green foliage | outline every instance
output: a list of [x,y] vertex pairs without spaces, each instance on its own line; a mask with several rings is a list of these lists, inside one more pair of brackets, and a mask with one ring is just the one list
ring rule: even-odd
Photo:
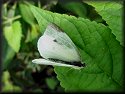
[[[29,92],[63,92],[63,87],[67,92],[71,92],[75,91],[80,92],[88,91],[86,92],[98,91],[102,91],[106,92],[110,91],[121,91],[123,87],[123,58],[122,53],[123,49],[122,32],[122,22],[121,24],[122,14],[121,16],[122,7],[119,3],[111,2],[86,2],[80,3],[76,2],[60,3],[58,4],[57,0],[53,0],[49,2],[43,3],[47,0],[42,0],[38,2],[27,2],[24,0],[11,3],[10,4],[11,0],[4,3],[2,7],[3,33],[4,39],[2,43],[3,47],[3,52],[2,56],[3,64],[2,70],[3,69],[2,87],[3,92],[15,91],[20,92],[20,91]],[[77,47],[79,51],[81,56],[82,62],[86,64],[86,66],[80,70],[76,70],[71,68],[61,67],[54,67],[54,70],[48,66],[45,66],[34,64],[31,61],[36,58],[40,58],[41,57],[38,52],[37,45],[37,41],[44,31],[49,23],[54,23],[62,29],[72,40]],[[69,16],[64,13],[71,14]],[[54,11],[54,13],[49,11]],[[57,81],[56,76],[58,79]]]
[[18,52],[20,48],[21,39],[22,35],[22,31],[20,22],[18,21],[13,22],[11,25],[8,26],[6,26],[2,29],[4,30],[4,35],[8,43],[12,48],[15,52]]
[[[6,2],[3,7],[2,5],[3,11],[1,12],[5,13],[2,15],[3,21],[3,33],[4,37],[2,41],[3,46],[2,57],[3,64],[2,68],[4,72],[5,71],[7,70],[9,74],[9,80],[11,77],[11,82],[15,84],[21,88],[20,92],[21,91],[33,91],[35,92],[42,91],[42,89],[38,88],[37,84],[34,88],[31,86],[36,84],[33,79],[32,74],[33,72],[40,71],[41,69],[41,67],[37,65],[35,65],[31,62],[31,58],[35,58],[39,57],[39,55],[37,51],[35,54],[35,48],[33,51],[33,43],[38,35],[38,30],[39,30],[38,26],[34,21],[34,24],[28,25],[23,21],[27,19],[27,18],[25,19],[20,12],[18,6],[15,5],[19,4],[18,5],[23,3],[19,3],[15,2],[14,4],[8,4],[11,2]],[[10,85],[6,84],[8,85],[3,85],[3,92],[10,92],[18,91],[14,85]],[[30,33],[31,34],[29,40],[27,40],[26,36],[28,29]],[[32,40],[32,46],[26,42],[31,42]],[[6,81],[5,82],[3,77],[3,84],[7,82]],[[28,87],[32,88],[31,90],[29,89],[25,89]],[[32,20],[30,17],[29,20]],[[33,52],[30,52],[31,51]],[[3,75],[4,77],[4,74]]]
[[72,16],[62,15],[43,10],[33,6],[30,6],[33,13],[37,20],[41,30],[44,31],[48,23],[52,22],[56,24],[69,35],[69,36],[80,50],[81,56],[84,63],[86,63],[86,67],[81,70],[67,69],[69,68],[60,67],[56,67],[55,70],[56,74],[57,72],[57,77],[61,82],[61,86],[65,88],[68,91],[103,91],[107,90],[108,91],[117,90],[121,90],[122,86],[123,75],[122,70],[122,48],[119,43],[115,38],[115,37],[111,32],[111,30],[107,27],[101,24],[97,24],[96,22],[92,22],[86,19],[82,18],[78,18],[78,19]]
[[21,13],[21,14],[23,18],[27,23],[31,25],[35,23],[35,19],[31,11],[30,11],[28,6],[24,3],[20,3],[19,6]]
[[27,38],[26,38],[25,42],[30,42],[37,38],[39,34],[38,30],[39,31],[38,25],[37,27],[36,21],[31,11],[30,11],[28,6],[24,3],[20,3],[19,6],[21,13],[22,16],[24,21],[26,21],[30,26],[30,28],[28,28]]
[[2,16],[4,22],[3,23],[4,27],[3,28],[5,39],[6,39],[9,45],[15,52],[19,52],[21,40],[22,34],[22,29],[20,21],[13,21],[15,20],[21,17],[18,15],[19,16],[15,16],[16,6],[17,8],[17,3],[13,3],[15,4],[8,9],[9,1],[2,6],[3,12],[2,10],[3,15]]
[[119,44],[123,45],[123,39],[122,34],[123,36],[122,28],[123,30],[122,26],[122,22],[123,18],[122,19],[123,12],[122,14],[123,9],[122,5],[120,3],[112,2],[108,1],[110,2],[86,2],[89,4],[93,6],[98,13],[99,13],[109,26],[109,27],[112,31],[112,32],[116,37],[116,39],[121,43]]
[[13,92],[13,91],[17,92],[21,92],[21,88],[12,84],[12,82],[10,80],[10,75],[8,71],[4,71],[6,72],[3,72],[2,80],[3,84],[2,91],[5,92],[11,92],[9,91]]
[[87,14],[87,10],[84,4],[79,2],[70,2],[64,5],[64,6],[67,10],[71,11],[76,14],[80,17],[81,17],[85,18]]
[[46,81],[47,84],[50,89],[54,90],[57,84],[57,81],[55,79],[51,78],[47,78]]
[[15,55],[15,51],[8,45],[6,41],[2,41],[5,42],[3,44],[3,48],[4,52],[2,56],[3,56],[2,59],[4,63],[2,69],[4,70],[9,68],[11,64],[10,63],[10,62],[13,58]]

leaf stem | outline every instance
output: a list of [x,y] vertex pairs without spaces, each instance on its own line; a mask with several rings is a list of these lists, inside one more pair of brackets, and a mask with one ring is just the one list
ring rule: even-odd
[[[9,23],[13,23],[11,22],[17,19],[21,18],[21,15],[17,15],[19,16],[16,16],[10,19],[10,18],[6,21],[3,22],[3,25]],[[8,19],[6,17],[3,18]]]

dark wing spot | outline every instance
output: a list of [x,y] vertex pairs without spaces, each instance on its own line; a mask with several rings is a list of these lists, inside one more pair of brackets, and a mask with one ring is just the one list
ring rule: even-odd
[[55,39],[52,41],[57,42],[57,40]]

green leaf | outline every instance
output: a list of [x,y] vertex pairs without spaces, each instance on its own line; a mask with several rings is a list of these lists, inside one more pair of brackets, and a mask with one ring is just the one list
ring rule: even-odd
[[21,14],[23,18],[28,24],[33,25],[35,23],[35,19],[32,12],[31,12],[29,7],[24,3],[19,3],[19,7],[21,12]]
[[116,37],[116,39],[121,43],[119,44],[123,45],[123,39],[122,34],[123,36],[122,28],[123,30],[122,25],[122,21],[123,17],[122,19],[123,12],[122,14],[123,6],[119,3],[107,1],[103,2],[105,1],[101,2],[92,2],[88,1],[87,3],[90,5],[91,5],[96,8],[94,9],[99,13],[109,26],[109,27],[112,31],[112,32]]
[[35,16],[34,18],[33,14],[27,4],[23,3],[20,3],[19,6],[21,13],[23,19],[29,24],[30,24],[30,27],[27,32],[27,37],[25,41],[26,42],[30,42],[36,38],[37,38],[38,34],[39,36],[39,31],[38,33],[39,29],[36,23]]
[[20,48],[21,39],[22,35],[22,31],[21,24],[19,21],[16,21],[11,24],[13,25],[6,26],[3,28],[4,32],[4,34],[5,38],[10,46],[11,48],[12,46],[12,49],[16,52],[18,52]]
[[123,64],[122,53],[122,48],[119,43],[115,38],[115,37],[111,32],[111,30],[107,27],[101,24],[97,24],[96,22],[92,22],[86,19],[82,18],[77,18],[73,16],[63,15],[57,13],[53,13],[48,11],[43,10],[33,6],[30,6],[32,11],[32,12],[37,20],[41,30],[43,33],[48,24],[52,22],[59,26],[65,33],[67,33],[74,43],[79,49],[81,56],[82,60],[86,65],[87,66],[80,70],[76,70],[71,68],[70,69],[65,67],[55,67],[55,71],[57,75],[57,77],[61,82],[61,86],[65,88],[66,91],[93,91],[107,91],[120,90],[122,89],[123,73],[122,68]]
[[58,83],[55,79],[51,78],[47,78],[46,81],[47,84],[50,89],[54,90],[56,86]]
[[80,17],[84,17],[85,18],[87,14],[86,8],[84,4],[83,3],[75,2],[70,2],[65,4],[64,3],[64,7],[68,10],[76,14]]
[[3,70],[7,69],[12,66],[10,66],[12,60],[15,55],[15,51],[7,44],[7,41],[5,41],[4,37],[2,42],[3,48],[3,54],[2,55],[3,65],[2,69],[3,67]]
[[30,42],[38,37],[39,33],[38,31],[39,31],[38,25],[36,24],[32,24],[31,27],[31,29],[28,29],[27,34],[27,36],[25,42]]

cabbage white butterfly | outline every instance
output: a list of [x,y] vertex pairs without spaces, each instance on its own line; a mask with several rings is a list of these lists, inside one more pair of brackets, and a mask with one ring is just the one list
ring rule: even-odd
[[62,30],[54,24],[52,23],[50,23],[47,27],[44,33],[39,39],[37,45],[38,50],[40,54],[44,59],[40,58],[42,59],[35,59],[31,61],[34,63],[46,65],[61,66],[67,67],[71,67],[76,69],[80,69],[85,65],[81,63],[81,59],[77,48],[70,38],[69,37],[65,32],[62,32]]

